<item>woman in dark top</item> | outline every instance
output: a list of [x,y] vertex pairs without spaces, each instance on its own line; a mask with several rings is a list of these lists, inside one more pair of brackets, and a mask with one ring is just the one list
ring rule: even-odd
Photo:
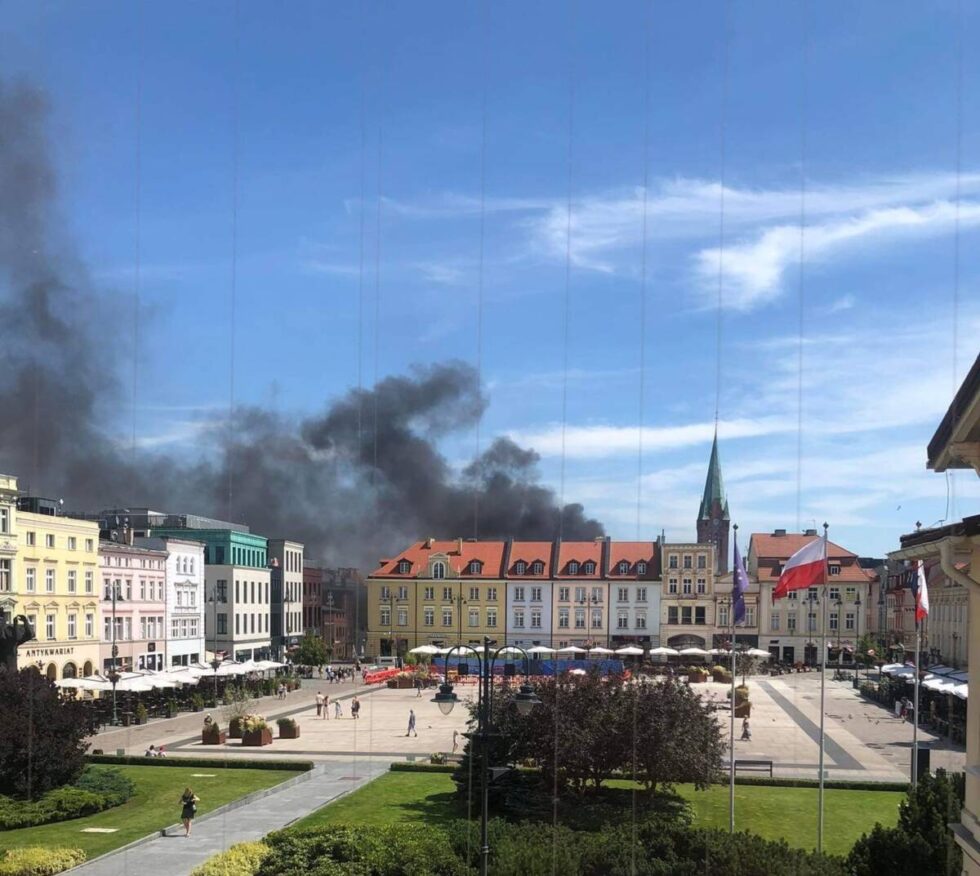
[[182,810],[181,816],[185,831],[185,837],[189,837],[191,830],[191,823],[196,813],[197,805],[199,799],[194,793],[191,788],[187,787],[183,793],[181,798]]

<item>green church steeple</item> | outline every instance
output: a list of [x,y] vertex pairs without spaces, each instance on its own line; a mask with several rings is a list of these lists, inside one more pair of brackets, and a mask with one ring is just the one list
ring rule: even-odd
[[710,520],[716,507],[721,511],[721,519],[726,520],[730,519],[727,499],[725,495],[718,453],[718,441],[717,432],[715,432],[703,496],[699,511],[699,520]]

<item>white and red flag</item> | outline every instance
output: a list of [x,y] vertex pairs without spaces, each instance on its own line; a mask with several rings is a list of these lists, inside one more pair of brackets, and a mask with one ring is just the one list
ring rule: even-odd
[[917,564],[917,585],[915,589],[915,621],[920,622],[928,616],[929,612],[929,602],[926,571],[924,562],[919,560]]
[[826,538],[818,537],[805,545],[790,557],[781,573],[776,587],[773,592],[773,600],[783,597],[790,592],[825,583],[826,569]]

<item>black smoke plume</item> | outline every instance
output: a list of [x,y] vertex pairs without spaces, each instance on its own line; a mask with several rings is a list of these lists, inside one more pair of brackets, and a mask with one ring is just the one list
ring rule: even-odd
[[473,368],[457,361],[415,368],[410,376],[388,377],[369,390],[350,391],[320,415],[297,422],[257,407],[238,407],[230,421],[206,431],[198,458],[188,459],[126,448],[108,436],[106,425],[120,420],[128,404],[116,370],[132,353],[117,346],[133,304],[98,291],[62,229],[56,209],[56,186],[45,137],[47,108],[41,94],[29,85],[0,83],[0,470],[15,475],[36,494],[64,498],[68,508],[95,512],[106,507],[147,507],[170,513],[192,513],[247,523],[255,533],[304,541],[308,556],[331,564],[370,567],[382,557],[419,538],[506,537],[549,540],[562,531],[565,539],[590,539],[604,533],[600,522],[586,518],[580,505],[566,504],[561,521],[554,492],[536,483],[537,454],[501,437],[457,476],[437,448],[439,440],[462,430],[473,430],[487,403]]

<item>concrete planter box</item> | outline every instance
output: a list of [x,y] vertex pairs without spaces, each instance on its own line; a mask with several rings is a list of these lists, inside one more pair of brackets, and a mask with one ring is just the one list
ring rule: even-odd
[[241,720],[237,718],[232,718],[229,724],[228,737],[234,739],[242,739],[242,731]]
[[227,739],[227,735],[225,731],[202,731],[202,745],[217,745],[224,744]]
[[296,739],[300,738],[300,727],[298,724],[292,727],[281,725],[279,725],[279,738],[284,739]]
[[271,729],[267,727],[257,731],[244,732],[242,736],[242,745],[255,747],[271,745],[273,740]]
[[734,711],[734,718],[741,718],[750,717],[751,706],[748,701],[741,701],[736,704]]
[[690,673],[688,676],[689,683],[694,684],[699,683],[703,683],[707,682],[709,676],[705,673]]

